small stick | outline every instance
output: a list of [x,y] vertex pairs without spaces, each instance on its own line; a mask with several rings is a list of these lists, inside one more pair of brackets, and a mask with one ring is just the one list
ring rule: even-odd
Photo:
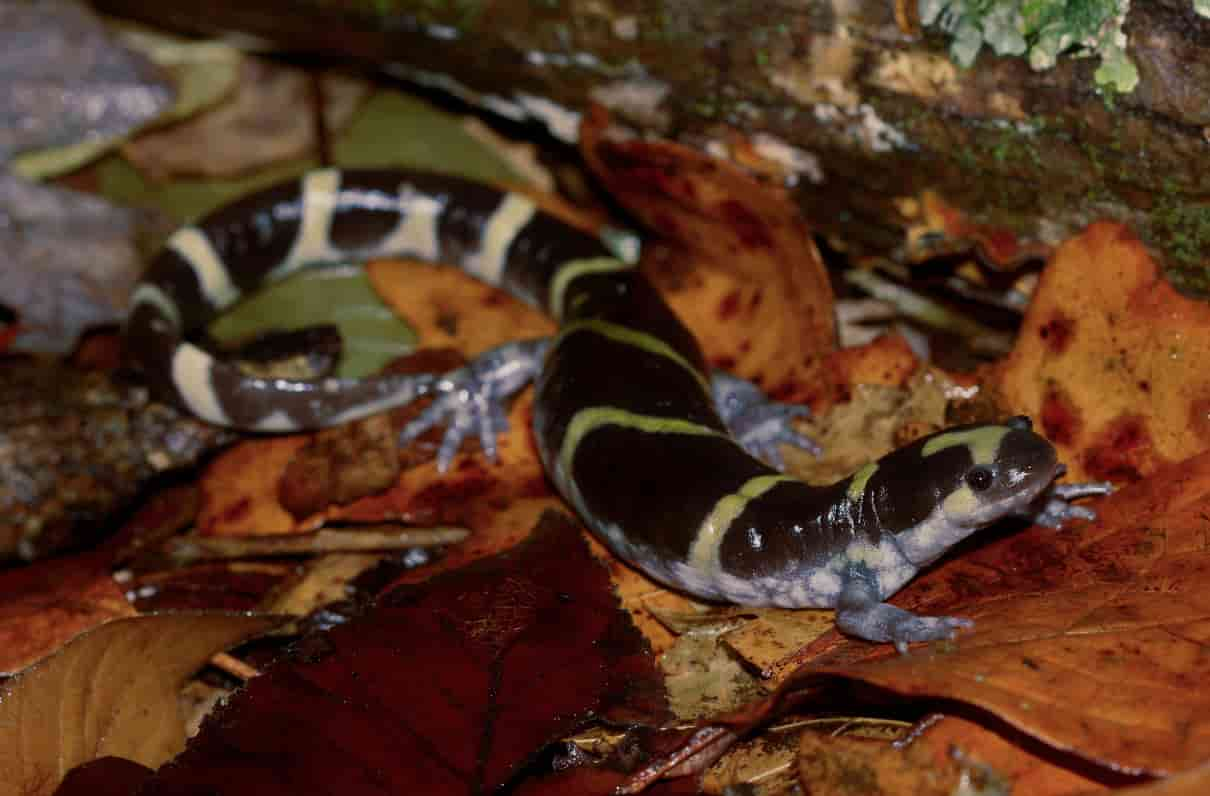
[[263,536],[219,536],[209,537],[189,536],[170,539],[164,544],[164,552],[179,564],[190,564],[202,561],[235,559],[255,557],[391,550],[442,545],[460,542],[470,534],[465,528],[447,527],[398,529],[391,526],[375,526],[362,530],[320,530],[312,533]]
[[246,682],[260,675],[260,670],[225,652],[214,654],[208,661],[217,668],[236,678]]

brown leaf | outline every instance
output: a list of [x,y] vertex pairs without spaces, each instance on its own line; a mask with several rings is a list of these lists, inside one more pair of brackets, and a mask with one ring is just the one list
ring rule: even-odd
[[879,733],[867,733],[862,730],[879,726],[873,722],[853,720],[831,732],[822,732],[826,725],[802,733],[798,750],[797,768],[803,790],[814,795],[855,793],[882,794],[1020,793],[1032,796],[1066,796],[1104,791],[1106,786],[1025,750],[1016,739],[1003,737],[977,723],[951,716],[934,716],[926,720],[928,728],[900,736],[894,745]]
[[[801,734],[798,753],[798,774],[802,787],[814,796],[839,796],[855,792],[875,796],[912,793],[921,796],[947,796],[957,790],[962,773],[959,765],[951,760],[935,761],[925,747],[915,744],[902,751],[885,742],[849,736],[830,736],[808,731]],[[983,792],[982,785],[975,792]]]
[[316,77],[303,70],[289,68],[249,56],[241,60],[240,75],[233,98],[215,108],[186,121],[142,135],[122,146],[123,155],[152,179],[163,180],[175,176],[234,177],[264,165],[308,154],[316,149],[314,114],[301,110],[312,107],[317,92],[311,81],[321,81],[325,123],[329,130],[337,130],[346,125],[369,92],[364,82],[334,74]]
[[185,735],[177,700],[181,682],[215,652],[272,627],[280,621],[277,617],[227,614],[166,614],[114,620],[78,637],[54,655],[30,667],[9,681],[0,695],[0,781],[28,796],[51,793],[69,768],[101,756],[117,755],[154,768],[184,748]]
[[343,503],[387,488],[395,482],[400,470],[398,451],[398,432],[393,427],[390,415],[384,413],[319,431],[308,446],[297,453],[279,479],[278,500],[294,517],[303,518],[321,511],[332,503]]
[[1167,463],[1184,459],[1210,448],[1210,304],[1179,295],[1164,278],[1141,242],[1119,223],[1097,223],[1060,247],[1044,270],[1012,354],[1005,361],[994,381],[1010,410],[1039,418],[1043,432],[1056,446],[1073,479],[1138,480]]
[[184,754],[159,771],[145,791],[160,794],[205,792],[212,793],[410,793],[489,792],[508,780],[535,751],[592,715],[625,721],[642,715],[658,721],[666,715],[658,676],[643,643],[618,610],[605,571],[594,564],[573,525],[551,514],[527,545],[421,584],[389,590],[370,613],[317,638],[301,659],[281,663],[254,680],[205,725]]
[[1210,791],[1210,763],[1205,763],[1193,769],[1151,784],[1123,789],[1118,792],[1125,796],[1202,796]]
[[278,501],[278,486],[282,475],[297,452],[309,443],[307,435],[288,435],[242,442],[221,453],[209,465],[199,483],[201,491],[201,505],[195,531],[204,535],[244,535],[298,532],[312,530],[320,524],[314,517],[299,523]]
[[1083,794],[1104,790],[1102,783],[1083,774],[1095,774],[1111,781],[1118,778],[1087,766],[1081,770],[1070,766],[1075,761],[1063,756],[1046,754],[1049,750],[1036,744],[1023,743],[1023,739],[1012,734],[1002,735],[970,719],[947,715],[932,724],[911,743],[924,746],[937,764],[957,754],[965,761],[989,767],[1013,785],[1013,792],[1035,796],[1065,796],[1069,794]]
[[825,380],[821,360],[835,348],[831,287],[824,267],[796,206],[784,190],[759,182],[730,164],[674,143],[645,140],[614,141],[605,136],[607,120],[601,113],[591,116],[581,130],[582,153],[612,195],[661,237],[645,247],[643,265],[678,314],[694,332],[712,364],[751,379],[781,400],[821,397]]
[[115,618],[131,616],[136,613],[109,572],[110,556],[99,554],[82,555],[38,562],[0,573],[0,673],[13,673],[49,654],[83,631]]

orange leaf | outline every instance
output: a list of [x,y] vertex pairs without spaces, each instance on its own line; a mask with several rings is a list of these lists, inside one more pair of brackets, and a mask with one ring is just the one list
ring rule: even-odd
[[1182,297],[1164,279],[1142,244],[1120,223],[1097,223],[1060,247],[1044,271],[1015,348],[994,380],[1009,409],[1038,418],[1047,437],[1056,444],[1074,479],[1136,480],[1155,471],[1165,463],[1184,459],[1210,448],[1210,304]]
[[795,204],[783,190],[761,183],[732,165],[686,147],[663,141],[634,140],[616,141],[605,137],[607,119],[599,112],[588,119],[581,132],[582,151],[590,166],[616,199],[659,235],[659,241],[645,244],[643,265],[679,316],[693,330],[712,364],[753,380],[779,400],[800,400],[819,397],[823,380],[821,361],[835,346],[831,288],[821,260]]

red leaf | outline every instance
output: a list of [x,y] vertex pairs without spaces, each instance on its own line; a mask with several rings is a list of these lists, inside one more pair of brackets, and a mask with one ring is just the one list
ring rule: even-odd
[[640,716],[656,721],[666,718],[662,686],[643,641],[617,606],[607,573],[590,555],[574,525],[548,514],[530,540],[520,547],[421,584],[390,589],[368,615],[321,636],[295,660],[277,666],[253,682],[207,722],[184,754],[160,771],[142,792],[160,794],[207,792],[217,794],[398,793],[486,793],[505,783],[542,745],[565,734],[593,715],[622,721]]

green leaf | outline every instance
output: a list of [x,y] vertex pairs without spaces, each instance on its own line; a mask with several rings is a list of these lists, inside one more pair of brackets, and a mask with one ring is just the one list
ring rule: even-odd
[[338,375],[353,378],[375,372],[392,359],[409,353],[415,345],[416,337],[412,329],[382,302],[370,284],[363,269],[356,266],[318,268],[298,273],[255,294],[218,318],[208,330],[220,341],[232,343],[272,329],[292,330],[325,323],[337,324],[343,341],[343,352]]
[[[466,132],[459,118],[438,110],[428,103],[395,91],[381,91],[372,96],[332,147],[336,165],[351,167],[395,166],[455,174],[484,181],[521,180],[505,161]],[[220,180],[176,178],[169,182],[156,182],[146,179],[118,155],[111,155],[96,168],[101,194],[119,203],[158,209],[181,221],[192,220],[243,195],[319,166],[318,160],[308,158],[269,165],[246,177]]]

